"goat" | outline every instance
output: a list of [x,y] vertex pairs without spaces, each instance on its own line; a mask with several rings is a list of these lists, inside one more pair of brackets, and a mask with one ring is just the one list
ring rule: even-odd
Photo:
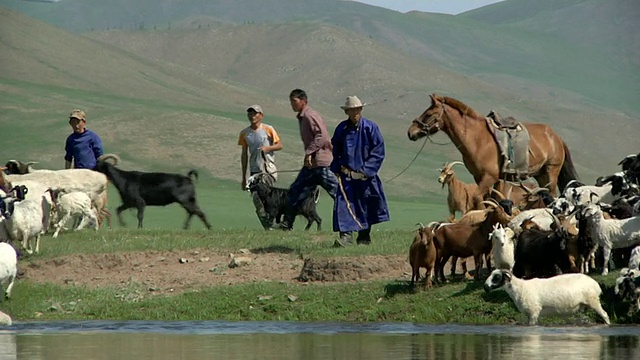
[[515,248],[514,232],[510,228],[501,226],[503,225],[499,223],[493,226],[493,230],[489,235],[489,239],[493,245],[492,254],[493,252],[493,261],[496,268],[501,269],[511,270],[514,264]]
[[143,227],[144,210],[146,206],[165,206],[177,202],[187,211],[188,215],[183,228],[188,229],[192,216],[197,215],[203,222],[207,228],[212,229],[205,215],[197,205],[194,181],[197,177],[197,170],[191,170],[187,175],[153,172],[128,171],[122,170],[104,160],[99,160],[95,169],[106,176],[116,188],[121,198],[122,204],[116,208],[120,225],[124,226],[121,214],[124,210],[135,207],[137,209],[138,229]]
[[603,257],[604,261],[602,275],[608,275],[608,265],[610,258],[612,249],[627,247],[640,244],[640,216],[637,216],[625,219],[605,219],[598,205],[590,204],[585,207],[582,211],[582,215],[587,221],[587,226],[596,243],[603,248]]
[[[549,277],[568,272],[580,272],[574,263],[571,262],[571,258],[569,254],[569,243],[576,240],[571,240],[571,236],[576,237],[577,235],[573,235],[556,219],[552,230],[546,231],[533,228],[524,231],[520,233],[515,249],[515,262],[513,268],[513,274],[518,277],[522,278],[541,277],[539,278]],[[578,256],[574,252],[572,255],[574,259]],[[576,251],[575,245],[571,250]]]
[[640,271],[636,269],[623,268],[620,272],[620,276],[616,280],[614,288],[614,293],[618,296],[624,300],[629,300],[635,302],[636,311],[640,311]]
[[69,219],[78,217],[82,218],[76,230],[80,230],[89,222],[93,225],[95,230],[98,231],[98,220],[96,215],[96,211],[92,206],[92,201],[86,193],[82,192],[77,192],[65,193],[63,190],[50,188],[49,191],[53,200],[55,217],[54,224],[55,231],[52,237],[57,239],[59,232],[63,226]]
[[484,283],[484,291],[489,292],[496,289],[504,289],[515,304],[519,311],[527,315],[529,324],[535,326],[540,315],[551,314],[567,314],[576,312],[582,304],[590,307],[604,320],[605,324],[610,325],[609,316],[602,307],[599,299],[602,292],[599,284],[589,276],[582,274],[565,274],[545,279],[536,278],[528,280],[519,279],[508,270],[495,269]]
[[[247,179],[245,190],[252,192],[256,191],[264,206],[265,212],[279,224],[281,217],[284,214],[287,204],[288,189],[279,188],[271,186],[263,178],[271,175],[263,173],[259,173],[251,176]],[[307,224],[304,230],[309,230],[314,221],[317,223],[317,231],[321,231],[322,219],[317,212],[316,207],[319,194],[319,188],[304,201],[296,211],[296,215],[303,215],[307,220]]]
[[[499,223],[505,225],[508,221],[510,217],[501,206],[494,202],[484,200],[484,204],[490,205],[493,209],[487,214],[487,218],[483,222],[476,224],[463,224],[459,223],[440,226],[435,230],[434,239],[437,251],[436,264],[436,278],[439,278],[443,283],[445,280],[443,269],[446,262],[451,256],[456,256],[462,258],[473,256],[476,266],[475,279],[479,280],[479,273],[483,263],[482,255],[488,255],[491,251],[491,242],[488,241],[488,235],[494,224]],[[487,268],[490,269],[490,262],[487,258]]]
[[432,285],[432,277],[436,259],[436,249],[433,240],[433,231],[431,224],[426,227],[421,225],[410,247],[409,255],[409,259],[412,270],[411,282],[410,286],[413,287],[420,277],[420,268],[424,267],[426,270],[424,288],[430,288]]
[[447,201],[449,212],[448,222],[452,222],[455,218],[456,210],[464,214],[471,210],[485,208],[481,205],[482,195],[476,183],[470,184],[463,183],[463,182],[456,178],[453,168],[456,164],[464,164],[458,160],[453,162],[443,164],[443,167],[438,178],[438,182],[441,183],[443,188],[446,184],[448,187],[448,192]]
[[501,180],[496,183],[492,189],[492,193],[496,195],[493,197],[497,200],[501,200],[508,199],[512,201],[517,209],[524,210],[538,208],[543,208],[553,201],[553,198],[550,194],[548,188],[541,188],[536,186],[534,189],[530,189],[521,182],[515,183]]
[[628,264],[628,268],[631,269],[636,270],[640,270],[640,246],[637,246],[631,250],[629,261]]
[[4,296],[7,300],[10,296],[17,274],[17,253],[13,246],[7,243],[1,241],[0,246],[0,286],[2,286],[4,290]]

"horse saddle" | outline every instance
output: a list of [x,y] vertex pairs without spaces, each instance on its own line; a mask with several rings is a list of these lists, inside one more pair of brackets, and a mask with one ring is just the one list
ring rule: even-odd
[[521,179],[528,176],[529,158],[529,144],[530,138],[526,127],[514,118],[510,117],[502,118],[496,111],[492,110],[486,117],[487,125],[498,145],[500,151],[501,169],[502,174]]
[[521,125],[515,118],[510,116],[508,117],[503,117],[498,114],[495,110],[491,110],[487,116],[488,119],[492,120],[494,126],[500,129],[517,129]]

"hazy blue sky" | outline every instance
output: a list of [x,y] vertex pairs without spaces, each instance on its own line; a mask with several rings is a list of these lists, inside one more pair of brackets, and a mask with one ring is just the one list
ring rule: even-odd
[[460,13],[494,3],[504,1],[502,0],[355,0],[359,2],[382,7],[403,12],[414,10],[429,12],[452,14],[456,14]]

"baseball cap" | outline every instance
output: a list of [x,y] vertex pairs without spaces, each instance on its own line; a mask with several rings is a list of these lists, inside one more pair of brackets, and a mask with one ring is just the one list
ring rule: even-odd
[[251,106],[247,108],[247,112],[251,111],[252,110],[256,112],[257,113],[263,113],[263,111],[260,105],[251,105]]
[[69,117],[70,119],[75,118],[77,119],[86,121],[86,115],[84,111],[78,109],[74,109],[70,114]]

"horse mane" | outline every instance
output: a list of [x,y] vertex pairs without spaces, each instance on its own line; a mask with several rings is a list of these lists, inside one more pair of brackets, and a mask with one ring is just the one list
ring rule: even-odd
[[454,98],[444,96],[442,99],[446,104],[454,108],[459,111],[462,115],[466,115],[472,118],[479,118],[481,119],[485,117],[480,114],[472,108],[460,101]]

